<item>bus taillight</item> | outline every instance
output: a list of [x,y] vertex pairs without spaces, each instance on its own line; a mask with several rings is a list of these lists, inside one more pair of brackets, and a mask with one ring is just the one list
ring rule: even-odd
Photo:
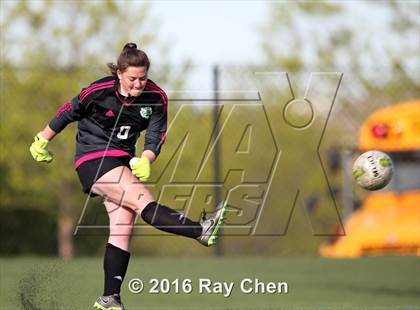
[[372,127],[372,133],[375,138],[382,139],[387,138],[387,137],[389,133],[389,129],[387,125],[382,123],[381,123]]

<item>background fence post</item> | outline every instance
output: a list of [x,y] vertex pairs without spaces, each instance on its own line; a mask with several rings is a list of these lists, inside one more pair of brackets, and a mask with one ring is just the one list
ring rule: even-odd
[[[218,95],[219,87],[219,68],[216,64],[213,68],[213,82],[214,100],[213,115],[214,133],[212,136],[212,141],[214,146],[213,159],[213,184],[220,184],[221,180],[220,175],[220,138],[218,142],[217,139],[219,132],[218,113],[219,115],[219,93]],[[216,208],[217,204],[221,201],[221,188],[218,186],[214,186],[214,207]],[[219,239],[214,248],[214,254],[217,256],[223,256],[223,249],[222,240]],[[221,231],[218,233],[221,234]]]

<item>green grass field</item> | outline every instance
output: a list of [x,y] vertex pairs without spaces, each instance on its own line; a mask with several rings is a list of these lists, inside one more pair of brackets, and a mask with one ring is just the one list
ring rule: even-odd
[[[179,309],[215,310],[252,309],[268,310],[283,309],[420,309],[420,259],[413,257],[375,257],[350,260],[331,260],[313,257],[270,257],[246,258],[242,257],[218,258],[146,258],[133,256],[122,290],[123,300],[128,310],[141,309],[166,310]],[[30,310],[53,309],[89,309],[103,289],[102,258],[77,258],[67,262],[53,258],[2,258],[0,262],[1,269],[0,280],[0,293],[1,309],[26,309]],[[289,292],[284,294],[284,285],[281,293],[267,294],[246,294],[240,291],[240,283],[243,278],[259,279],[265,282],[287,282]],[[193,292],[175,294],[175,285],[171,286],[171,293],[151,294],[149,281],[153,278],[175,280],[191,279]],[[199,293],[198,280],[208,278],[214,281],[235,282],[231,297],[225,297],[221,294]],[[145,284],[145,290],[139,294],[133,294],[128,289],[127,282],[133,278],[141,278]]]

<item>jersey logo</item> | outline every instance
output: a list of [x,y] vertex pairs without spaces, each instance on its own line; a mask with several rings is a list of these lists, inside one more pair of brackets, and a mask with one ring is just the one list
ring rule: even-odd
[[112,110],[109,110],[104,114],[108,117],[114,117],[115,116]]
[[150,107],[142,107],[140,110],[140,115],[144,118],[149,119],[150,115],[151,117],[152,112],[152,108]]

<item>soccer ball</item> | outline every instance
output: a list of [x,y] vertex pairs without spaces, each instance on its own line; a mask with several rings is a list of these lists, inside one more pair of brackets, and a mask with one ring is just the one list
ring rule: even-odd
[[388,155],[383,152],[375,150],[371,150],[373,151],[368,151],[360,155],[355,162],[353,166],[353,176],[357,183],[363,188],[369,190],[376,190],[380,189],[384,187],[388,184],[392,177],[393,173],[393,163],[391,159]]

